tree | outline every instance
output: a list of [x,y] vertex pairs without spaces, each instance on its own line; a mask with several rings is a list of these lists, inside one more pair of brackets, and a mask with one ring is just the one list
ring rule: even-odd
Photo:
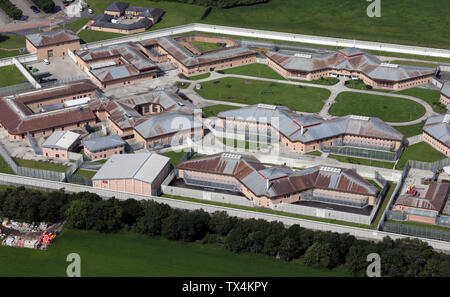
[[90,222],[90,211],[93,207],[93,203],[88,199],[78,199],[72,201],[69,207],[66,212],[67,222],[68,225],[74,228],[79,229],[85,230],[89,228]]
[[160,235],[162,230],[163,220],[171,214],[172,210],[167,204],[163,204],[152,201],[144,202],[144,212],[143,216],[139,217],[136,222],[135,228],[138,233],[146,234],[150,236]]
[[131,226],[135,224],[138,218],[142,217],[144,215],[144,211],[142,205],[137,200],[133,199],[127,199],[127,200],[119,202],[120,206],[122,209],[122,222],[127,225]]
[[309,247],[306,251],[304,255],[304,261],[306,265],[319,268],[331,268],[333,252],[331,245],[328,243],[315,242],[314,244]]
[[88,227],[101,232],[109,233],[118,231],[123,226],[121,221],[122,217],[122,209],[116,199],[112,198],[113,199],[98,201],[94,203],[92,209],[89,213]]
[[163,219],[162,223],[161,234],[165,237],[170,240],[177,240],[181,238],[179,224],[181,214],[177,213],[174,213],[167,217],[167,218]]
[[225,247],[229,250],[236,253],[247,251],[247,233],[245,229],[242,225],[239,225],[231,230],[228,234],[225,240]]
[[236,217],[231,217],[224,211],[217,211],[212,214],[209,221],[208,227],[211,232],[218,234],[222,236],[226,236],[230,231],[237,223],[238,221]]
[[208,231],[209,214],[202,210],[193,210],[195,211],[184,212],[181,216],[179,220],[179,233],[181,238],[185,241],[189,242],[201,239],[205,236]]

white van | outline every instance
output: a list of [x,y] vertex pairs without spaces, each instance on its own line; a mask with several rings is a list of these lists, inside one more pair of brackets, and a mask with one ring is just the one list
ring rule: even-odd
[[45,65],[49,65],[50,63],[48,59],[44,59],[43,61]]

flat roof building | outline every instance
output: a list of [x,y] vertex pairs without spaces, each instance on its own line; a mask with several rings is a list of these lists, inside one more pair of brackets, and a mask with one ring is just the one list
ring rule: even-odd
[[450,105],[450,82],[445,82],[442,87],[440,91],[440,101],[443,105],[448,106],[449,103]]
[[170,168],[170,158],[154,153],[138,153],[134,154],[113,155],[102,167],[92,179],[94,187],[106,189],[145,195],[159,195],[161,184],[168,175]]
[[28,52],[36,54],[38,59],[43,59],[48,58],[68,55],[68,51],[75,51],[80,49],[80,39],[74,32],[69,29],[61,29],[52,31],[32,34],[25,36],[26,40],[26,47]]

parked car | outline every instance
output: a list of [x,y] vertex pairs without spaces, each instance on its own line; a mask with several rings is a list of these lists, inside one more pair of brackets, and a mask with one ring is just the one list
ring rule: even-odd
[[40,11],[36,6],[32,5],[31,7],[30,5],[30,9],[34,12],[32,13],[39,13]]
[[48,59],[44,59],[43,61],[45,65],[49,65],[50,63]]

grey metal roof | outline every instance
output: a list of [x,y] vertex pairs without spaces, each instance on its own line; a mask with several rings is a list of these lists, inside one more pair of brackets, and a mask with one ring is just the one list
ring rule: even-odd
[[424,125],[423,130],[424,131],[431,136],[447,146],[450,147],[450,127],[449,123],[450,117],[450,113],[445,115],[439,115],[428,118]]
[[46,46],[66,42],[80,40],[80,39],[72,30],[68,29],[62,29],[46,32],[38,33],[26,35],[26,39],[30,42],[36,47]]
[[217,115],[220,118],[234,120],[240,120],[252,122],[266,123],[270,123],[272,127],[289,139],[294,142],[299,141],[305,143],[314,141],[325,138],[338,136],[344,134],[349,134],[402,141],[404,137],[402,134],[378,118],[362,117],[366,119],[364,120],[360,117],[350,116],[346,116],[330,120],[325,120],[318,116],[310,115],[300,115],[283,106],[275,106],[259,104],[221,112]]
[[134,179],[142,181],[142,182],[151,183],[159,176],[161,172],[170,161],[170,158],[154,153],[139,153],[135,154],[113,155],[101,168],[91,180],[103,180],[126,179]]
[[129,7],[129,4],[124,2],[114,1],[105,8],[105,11],[122,12],[127,8]]
[[41,147],[46,148],[50,148],[68,150],[79,138],[80,136],[81,135],[70,131],[55,131],[47,138],[41,146]]
[[115,66],[112,66],[98,69],[94,69],[90,70],[93,75],[103,82],[106,82],[114,80],[121,79],[137,75],[139,74],[139,71],[132,65],[119,65]]
[[126,145],[126,142],[118,135],[110,135],[112,136],[107,136],[84,141],[82,143],[90,152],[94,152],[112,148]]
[[447,97],[450,98],[450,82],[446,82],[443,86],[441,90],[441,94],[442,94]]
[[172,37],[162,37],[158,39],[158,44],[168,52],[172,56],[181,63],[187,67],[191,67],[204,64],[231,58],[247,55],[256,55],[256,52],[246,47],[240,46],[230,47],[208,52],[200,55],[195,55],[180,44]]
[[144,139],[147,139],[163,135],[170,134],[185,130],[188,130],[201,127],[202,125],[200,122],[196,121],[192,115],[185,114],[172,112],[164,112],[166,113],[157,114],[146,117],[141,118],[137,123],[134,128]]
[[99,27],[110,28],[122,30],[134,30],[142,28],[147,29],[153,24],[152,21],[147,18],[142,18],[137,21],[134,23],[129,24],[113,23],[110,21],[115,17],[108,15],[104,15],[100,17],[96,17],[94,23],[90,26]]
[[334,69],[354,71],[360,72],[375,80],[400,81],[432,74],[435,72],[435,68],[430,68],[390,64],[383,63],[376,57],[360,49],[354,48],[347,48],[336,52],[314,55],[294,55],[280,51],[276,52],[270,51],[266,53],[267,57],[285,69],[292,71],[309,72],[330,69]]

